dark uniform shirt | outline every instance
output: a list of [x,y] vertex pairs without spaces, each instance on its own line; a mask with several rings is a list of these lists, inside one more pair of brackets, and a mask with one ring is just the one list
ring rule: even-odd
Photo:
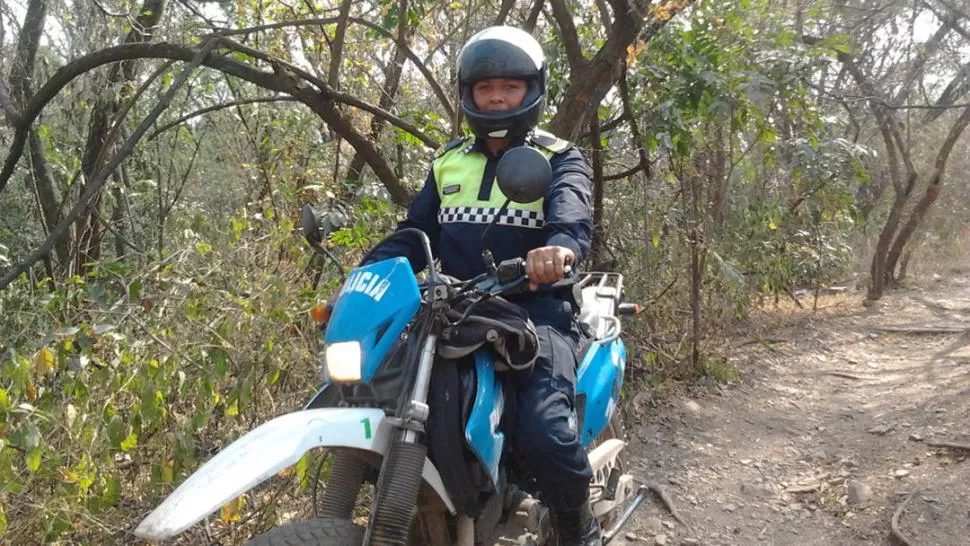
[[[480,180],[436,180],[433,166],[422,189],[408,210],[406,219],[399,223],[398,228],[418,228],[428,235],[435,258],[440,260],[442,273],[461,279],[469,279],[486,271],[482,256],[482,234],[503,199],[495,181],[495,170],[502,153],[492,157],[481,140],[463,139],[449,144],[435,161],[441,161],[450,153],[450,161],[485,161],[484,171]],[[579,150],[545,133],[546,140],[530,139],[530,145],[551,154],[552,181],[541,206],[541,212],[509,211],[509,218],[496,224],[489,233],[486,243],[497,262],[516,257],[524,257],[535,248],[552,245],[568,248],[575,254],[577,264],[588,255],[592,229],[591,206],[591,185],[589,167]],[[552,297],[541,290],[538,294],[521,298],[519,303],[526,307],[537,322],[547,322],[564,330],[569,328],[569,306],[560,300]],[[420,241],[411,237],[399,237],[391,240],[374,250],[368,261],[375,261],[395,256],[406,256],[416,273],[428,266]],[[465,198],[460,207],[442,208],[442,195],[463,184],[472,184],[477,190],[477,198]],[[524,144],[521,140],[512,146]]]

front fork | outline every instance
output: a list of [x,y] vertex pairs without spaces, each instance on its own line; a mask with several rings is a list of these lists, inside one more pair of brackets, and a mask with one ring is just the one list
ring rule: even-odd
[[364,544],[370,546],[407,546],[411,525],[416,513],[416,503],[422,479],[422,473],[428,449],[422,438],[429,413],[427,401],[438,335],[428,334],[422,348],[411,399],[406,408],[404,417],[396,424],[399,430],[389,446],[380,471],[368,526],[366,530]]
[[432,333],[428,335],[422,348],[412,396],[405,413],[403,441],[410,443],[418,442],[420,438],[418,433],[422,431],[429,415],[429,408],[427,401],[438,336]]

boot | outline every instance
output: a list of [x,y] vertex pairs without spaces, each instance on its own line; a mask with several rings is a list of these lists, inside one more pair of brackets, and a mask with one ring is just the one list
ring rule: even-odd
[[588,499],[579,509],[567,511],[558,510],[554,512],[555,531],[558,538],[558,546],[602,546],[602,531],[598,520],[594,517]]

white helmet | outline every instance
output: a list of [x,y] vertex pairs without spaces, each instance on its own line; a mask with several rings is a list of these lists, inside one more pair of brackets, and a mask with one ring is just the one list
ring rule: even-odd
[[[457,63],[461,106],[473,133],[480,138],[515,138],[525,135],[537,125],[543,112],[546,94],[546,75],[547,63],[540,44],[529,34],[521,29],[505,26],[497,26],[484,29],[471,37],[461,50]],[[495,112],[482,112],[476,107],[472,94],[472,87],[475,82],[492,78],[520,79],[527,81],[528,89],[522,106],[510,110]]]

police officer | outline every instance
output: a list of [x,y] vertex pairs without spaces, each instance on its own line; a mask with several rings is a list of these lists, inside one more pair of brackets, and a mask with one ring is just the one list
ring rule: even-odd
[[[532,373],[517,376],[516,424],[507,432],[516,450],[524,456],[539,485],[544,502],[552,508],[560,545],[600,545],[600,528],[589,508],[588,493],[591,469],[576,428],[574,403],[579,336],[569,304],[553,295],[546,286],[563,278],[566,265],[579,263],[589,251],[591,231],[590,182],[588,166],[580,152],[569,143],[535,128],[543,112],[547,88],[545,57],[538,42],[523,30],[501,26],[488,28],[474,35],[464,46],[457,61],[461,106],[473,136],[456,139],[437,152],[424,186],[398,228],[414,227],[426,232],[444,273],[465,280],[484,272],[481,235],[506,199],[495,182],[495,168],[504,151],[514,146],[529,145],[544,153],[550,160],[554,177],[544,199],[528,204],[513,203],[490,234],[487,244],[497,261],[525,256],[531,293],[514,301],[526,309],[538,330],[540,349]],[[399,238],[379,247],[369,261],[406,255],[416,272],[428,265],[419,244],[411,238]]]

